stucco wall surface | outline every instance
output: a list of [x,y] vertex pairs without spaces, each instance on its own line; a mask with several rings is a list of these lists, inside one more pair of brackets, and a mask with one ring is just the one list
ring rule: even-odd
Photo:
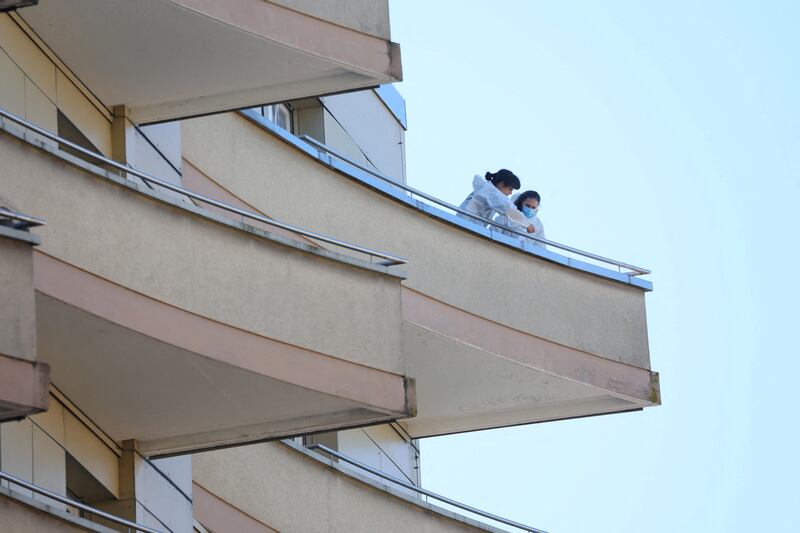
[[[49,508],[43,505],[35,506],[27,505],[0,493],[0,532],[17,533],[83,533],[90,531],[101,533],[113,533],[113,530],[79,519],[86,527],[58,518],[44,510]],[[51,508],[54,513],[64,512],[57,509]]]
[[30,244],[0,236],[0,303],[0,354],[11,356],[32,361],[36,359],[35,309],[33,283],[32,248]]
[[389,11],[388,0],[327,0],[323,2],[316,0],[269,0],[270,2],[352,29],[389,40],[390,36]]
[[479,531],[479,529],[427,510],[347,477],[317,462],[308,459],[280,443],[267,443],[193,455],[193,473],[194,481],[224,500],[232,502],[242,511],[284,533],[299,532],[390,532],[405,533],[410,531],[424,533],[459,531]]
[[115,283],[190,312],[264,336],[390,372],[403,374],[400,350],[401,305],[399,279],[287,247],[134,193],[131,189],[116,185],[3,135],[0,139],[0,187],[16,205],[49,221],[40,233],[44,243],[39,250]]
[[49,56],[43,49],[44,44],[34,42],[10,14],[0,14],[0,106],[50,131],[57,131],[57,108],[104,154],[111,155],[111,119],[108,111],[99,101],[90,97],[90,93],[62,63],[54,61],[52,51]]
[[[326,167],[236,114],[226,114],[183,121],[184,157],[234,194],[279,220],[306,227],[409,258],[406,286],[468,312],[551,341],[611,359],[649,368],[649,357],[644,294],[642,290],[567,268],[484,239],[386,197]],[[464,176],[464,190],[468,190],[471,176]]]

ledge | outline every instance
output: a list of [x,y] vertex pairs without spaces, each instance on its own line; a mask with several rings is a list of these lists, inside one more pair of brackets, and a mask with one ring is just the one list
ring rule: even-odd
[[21,241],[33,245],[41,245],[41,237],[35,234],[30,233],[30,232],[12,228],[6,226],[0,225],[0,237],[4,237]]
[[348,163],[320,151],[315,147],[269,121],[251,110],[239,110],[240,114],[251,122],[325,166],[390,198],[426,215],[507,247],[549,262],[647,291],[652,291],[653,283],[640,278],[559,254],[535,245],[532,241],[528,244],[521,240],[504,235],[497,230],[485,228],[417,199],[412,198],[401,190],[386,182]]
[[47,410],[49,398],[48,390],[50,381],[50,368],[48,364],[43,362],[25,360],[0,354],[0,421],[17,419]]
[[506,530],[501,529],[429,503],[420,498],[416,498],[394,488],[389,484],[361,474],[356,471],[322,455],[308,449],[289,440],[280,440],[281,444],[308,459],[348,477],[373,489],[383,492],[388,495],[402,500],[406,503],[417,507],[421,510],[440,515],[445,518],[457,521],[474,528],[493,533],[507,533]]
[[[0,485],[0,500],[5,499],[11,500],[11,505],[16,504],[30,508],[27,512],[40,513],[47,515],[53,519],[64,522],[81,529],[98,533],[117,533],[117,530],[109,528],[59,509],[40,501]],[[54,525],[53,530],[55,531],[58,526]]]
[[[0,134],[4,134],[14,139],[61,160],[72,166],[158,202],[225,226],[266,240],[276,244],[358,268],[400,279],[406,279],[405,272],[395,267],[372,263],[260,229],[252,225],[234,220],[187,201],[180,200],[175,195],[167,194],[151,188],[142,182],[134,181],[90,163],[85,160],[62,151],[14,126],[9,125],[9,122],[0,116]],[[41,241],[38,236],[0,226],[0,235],[6,235],[14,238],[29,237],[37,242],[27,241],[39,245]]]

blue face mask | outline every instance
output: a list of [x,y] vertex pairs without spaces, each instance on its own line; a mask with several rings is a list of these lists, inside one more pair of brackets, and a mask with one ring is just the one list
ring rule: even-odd
[[539,208],[531,208],[528,206],[523,206],[522,209],[523,214],[528,218],[532,218],[537,215],[538,209]]

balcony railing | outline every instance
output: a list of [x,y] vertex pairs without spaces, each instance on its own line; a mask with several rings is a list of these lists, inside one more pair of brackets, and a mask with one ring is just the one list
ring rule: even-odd
[[126,527],[128,531],[136,531],[146,533],[161,533],[160,531],[132,522],[123,519],[90,506],[83,503],[66,497],[46,489],[4,472],[0,471],[0,479],[56,501],[82,510],[96,516],[120,525]]
[[488,225],[518,236],[527,238],[563,251],[571,253],[583,258],[590,259],[617,268],[621,273],[623,268],[628,270],[627,275],[638,276],[651,274],[650,270],[605,257],[557,242],[518,231],[492,220],[475,215],[429,194],[407,185],[353,160],[308,135],[304,135],[300,138],[325,153],[333,156],[379,179],[412,195],[425,200],[453,212],[467,217],[481,224]]
[[377,259],[377,263],[384,266],[401,265],[407,263],[406,259],[371,249],[306,230],[221,202],[168,182],[120,163],[76,144],[49,131],[39,127],[23,118],[0,108],[0,116],[46,138],[68,147],[99,162],[139,178],[149,185],[155,185],[242,217],[248,219],[286,230],[305,237],[332,245],[368,256],[371,262]]
[[46,224],[46,222],[42,219],[21,213],[15,212],[4,207],[0,207],[0,225],[5,225],[14,229],[26,231],[30,228]]
[[326,446],[321,444],[315,444],[305,447],[310,450],[318,450],[378,477],[396,484],[406,489],[480,516],[530,533],[548,533],[543,530],[504,518],[473,507],[422,488],[395,477],[386,474],[365,464]]

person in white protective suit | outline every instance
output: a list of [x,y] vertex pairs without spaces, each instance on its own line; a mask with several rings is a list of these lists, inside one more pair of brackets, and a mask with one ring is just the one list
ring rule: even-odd
[[[460,209],[483,218],[491,220],[496,215],[502,215],[519,226],[525,231],[532,233],[534,229],[531,223],[516,207],[508,198],[512,191],[520,188],[520,181],[512,172],[506,169],[502,169],[494,173],[487,172],[483,178],[476,174],[473,179],[473,190],[461,204]],[[471,220],[485,227],[486,223],[459,212],[459,217]]]
[[[511,200],[519,211],[528,219],[534,228],[533,232],[528,231],[534,236],[545,239],[545,236],[543,224],[539,218],[538,213],[541,201],[541,196],[535,191],[529,190],[522,193],[518,193],[511,197]],[[504,215],[500,215],[495,218],[495,222],[505,225],[514,230],[519,231],[527,231],[526,228],[512,221]],[[539,241],[532,240],[533,244],[544,248],[545,244]],[[513,237],[518,235],[507,231],[502,232]]]

